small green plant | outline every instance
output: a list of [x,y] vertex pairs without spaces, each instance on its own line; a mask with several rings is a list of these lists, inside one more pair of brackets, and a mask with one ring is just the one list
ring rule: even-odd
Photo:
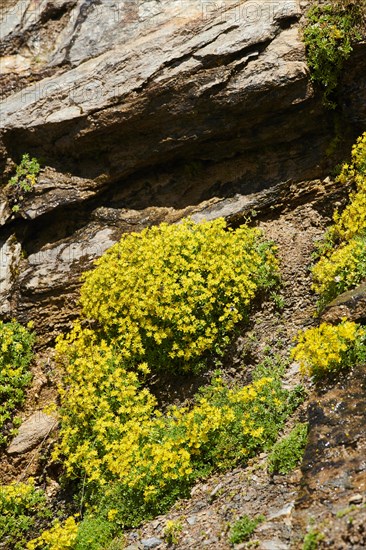
[[336,513],[336,517],[338,518],[342,518],[353,512],[355,510],[357,510],[357,506],[355,505],[351,505],[347,507],[341,510],[340,510]]
[[317,550],[319,545],[319,542],[324,539],[324,535],[317,530],[315,529],[311,529],[305,536],[304,538],[302,550]]
[[122,537],[117,537],[113,539],[111,543],[104,549],[106,550],[124,550],[128,545],[124,536],[120,536]]
[[6,443],[8,438],[7,429],[7,425],[11,424],[14,411],[22,404],[25,396],[25,389],[31,379],[31,374],[29,370],[29,365],[33,355],[32,350],[35,339],[34,335],[18,323],[14,321],[10,323],[4,323],[0,321],[0,445]]
[[128,545],[124,536],[119,536],[115,538],[114,538],[110,544],[104,549],[106,550],[124,550]]
[[235,522],[232,527],[230,531],[229,541],[232,545],[241,543],[249,539],[249,538],[254,532],[257,526],[265,520],[265,516],[261,515],[254,518],[245,515]]
[[270,377],[281,378],[285,373],[288,366],[290,362],[288,358],[284,358],[278,353],[273,353],[272,349],[269,345],[267,349],[264,350],[265,355],[262,361],[257,365],[253,371],[252,376],[253,380],[257,380],[263,377]]
[[307,423],[298,423],[293,429],[288,436],[277,442],[274,446],[268,460],[268,468],[271,473],[275,473],[286,474],[295,469],[302,459],[307,440],[308,427]]
[[274,291],[273,290],[270,294],[270,298],[273,302],[276,308],[277,309],[281,311],[284,309],[285,305],[285,300],[283,296],[278,292]]
[[353,45],[362,39],[361,22],[366,12],[366,6],[364,0],[356,2],[350,0],[338,1],[334,0],[324,5],[316,5],[310,8],[307,14],[307,23],[304,30],[304,39],[306,46],[308,64],[314,81],[321,85],[324,91],[324,102],[328,107],[335,108],[334,93],[336,91],[345,62],[349,57],[353,49]]
[[29,478],[26,483],[13,483],[9,485],[0,486],[0,537],[1,543],[5,544],[4,548],[10,548],[14,550],[24,550],[27,540],[36,534],[37,531],[45,520],[49,520],[52,516],[50,509],[46,506],[46,498],[43,491],[35,487],[34,478]]
[[171,545],[173,545],[178,544],[179,540],[179,536],[183,528],[183,527],[182,523],[178,520],[168,520],[165,527],[164,532],[164,537],[167,543]]
[[115,529],[112,523],[107,520],[100,517],[87,517],[79,524],[74,546],[75,550],[105,550],[106,546],[110,543],[113,538]]
[[29,154],[24,154],[19,165],[16,166],[16,174],[9,180],[9,184],[15,188],[15,195],[13,199],[14,203],[12,207],[14,213],[20,211],[20,204],[24,199],[24,194],[31,192],[36,184],[37,178],[40,171],[40,166],[36,158],[30,158]]

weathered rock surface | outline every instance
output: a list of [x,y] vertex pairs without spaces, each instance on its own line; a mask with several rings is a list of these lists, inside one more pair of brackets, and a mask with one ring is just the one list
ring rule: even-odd
[[366,283],[365,283],[352,290],[343,293],[328,304],[321,316],[322,321],[335,324],[340,322],[342,318],[346,318],[351,321],[360,322],[366,322]]
[[[314,167],[322,158],[321,151],[302,142],[304,120],[297,115],[309,103],[323,116],[319,104],[314,105],[304,57],[304,49],[296,22],[301,14],[297,2],[287,0],[258,7],[256,3],[230,2],[220,8],[195,0],[186,3],[181,1],[137,2],[122,0],[118,2],[40,2],[30,15],[11,27],[3,40],[8,46],[14,42],[14,33],[24,35],[30,32],[34,41],[37,25],[56,17],[57,9],[67,13],[62,32],[58,28],[53,51],[40,63],[39,80],[8,96],[1,106],[3,140],[11,156],[16,157],[25,149],[30,149],[49,164],[83,177],[106,178],[124,189],[128,186],[134,200],[137,188],[146,181],[125,181],[143,170],[155,168],[172,183],[179,175],[187,195],[185,164],[198,163],[203,173],[212,161],[220,165],[220,175],[205,174],[206,186],[232,184],[250,189],[287,177],[294,169],[293,161],[283,147],[281,163],[276,157],[282,142],[291,143],[298,160],[304,155],[303,176],[314,175]],[[319,131],[319,120],[312,116],[313,130]],[[223,176],[236,157],[234,172]],[[54,73],[42,78],[45,69]],[[287,132],[282,132],[285,119]],[[308,119],[307,134],[311,131]]]
[[[350,373],[345,374],[337,383],[333,383],[328,387],[319,388],[310,405],[309,410],[310,433],[302,467],[301,491],[297,500],[293,521],[294,531],[304,534],[307,528],[312,529],[321,534],[321,539],[318,544],[318,548],[336,548],[342,550],[354,549],[360,550],[366,547],[366,508],[362,503],[366,496],[366,412],[365,403],[366,373],[365,366],[358,366]],[[294,548],[301,547],[302,540],[298,540],[297,546],[294,539]]]
[[7,450],[8,455],[27,453],[27,452],[35,447],[45,439],[52,431],[56,429],[58,423],[56,419],[42,412],[38,411],[25,421],[21,425],[19,429],[18,434],[13,440]]

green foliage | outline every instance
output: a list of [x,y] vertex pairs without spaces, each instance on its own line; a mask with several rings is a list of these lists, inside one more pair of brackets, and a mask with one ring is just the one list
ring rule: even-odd
[[9,485],[0,486],[0,540],[6,547],[15,550],[24,550],[26,542],[32,536],[42,520],[52,517],[51,511],[47,508],[44,492],[35,487],[33,478],[30,478],[26,483],[13,483]]
[[343,509],[338,511],[336,514],[337,519],[338,518],[342,518],[346,516],[358,508],[356,505],[350,505]]
[[118,536],[120,537],[115,537],[108,545],[105,549],[106,550],[123,550],[125,549],[127,545],[126,540],[124,536]]
[[350,367],[354,364],[362,362],[366,359],[366,349],[365,345],[366,335],[365,329],[356,323],[348,321],[344,321],[337,325],[330,325],[326,323],[322,323],[319,327],[311,328],[299,333],[297,338],[298,342],[292,351],[292,355],[295,360],[299,362],[302,373],[320,378],[327,374],[337,371],[345,367]]
[[366,12],[364,0],[356,3],[350,0],[341,1],[334,1],[324,5],[316,5],[311,7],[307,15],[307,23],[303,33],[306,46],[308,64],[312,74],[312,79],[321,85],[324,90],[324,101],[327,106],[334,108],[336,104],[333,99],[345,62],[349,57],[356,42],[361,40],[360,23]]
[[269,464],[269,471],[272,473],[286,474],[295,469],[302,459],[307,440],[308,428],[307,423],[298,423],[293,429],[288,436],[277,442],[274,446],[268,460]]
[[40,166],[36,158],[30,158],[29,154],[24,154],[19,165],[16,166],[16,174],[9,180],[9,184],[15,188],[16,194],[14,200],[15,203],[12,208],[13,212],[18,212],[20,208],[20,204],[24,198],[24,193],[28,193],[32,191],[36,183],[40,170]]
[[264,242],[259,230],[243,226],[236,230],[227,229],[223,219],[213,221],[196,224],[188,219],[177,225],[163,224],[141,232],[124,235],[120,243],[111,248],[96,264],[96,269],[85,275],[81,295],[84,316],[97,322],[96,334],[115,347],[126,365],[133,369],[146,360],[151,370],[200,370],[213,355],[222,355],[237,324],[247,318],[251,302],[259,291],[272,287],[277,281],[277,265],[272,244]]
[[276,353],[271,353],[272,349],[268,346],[268,350],[265,350],[267,353],[261,362],[257,365],[253,371],[252,376],[253,380],[257,380],[263,377],[272,376],[276,378],[279,378],[283,376],[289,364],[288,358],[283,358],[280,354]]
[[28,369],[32,356],[32,349],[35,339],[33,334],[16,322],[4,323],[0,321],[0,445],[6,443],[7,439],[5,432],[6,424],[11,421],[15,409],[22,404],[25,394],[25,389],[31,379],[31,375]]
[[302,550],[317,550],[320,541],[324,539],[324,535],[319,532],[318,530],[312,529],[305,535]]
[[80,523],[74,545],[75,550],[105,550],[107,544],[110,543],[113,537],[113,527],[111,523],[99,517],[87,517]]
[[239,544],[244,541],[248,540],[255,530],[257,526],[265,520],[265,517],[262,515],[252,518],[246,515],[245,515],[234,523],[231,529],[230,534],[229,540],[232,545]]
[[273,291],[270,293],[270,297],[274,304],[277,309],[281,311],[284,309],[285,305],[285,300],[283,296],[279,293],[275,291]]
[[312,269],[313,277],[313,289],[320,294],[319,305],[320,310],[327,303],[344,291],[356,286],[365,279],[366,275],[366,148],[366,132],[357,141],[352,150],[352,161],[343,165],[341,173],[337,179],[338,184],[352,183],[355,189],[350,196],[350,202],[340,215],[337,211],[334,215],[334,223],[327,233],[323,242],[319,247],[318,254],[322,256]]

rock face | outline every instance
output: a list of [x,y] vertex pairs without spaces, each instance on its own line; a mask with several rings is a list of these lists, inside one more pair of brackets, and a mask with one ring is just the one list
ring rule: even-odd
[[[272,2],[179,0],[10,0],[3,2],[1,12],[0,60],[3,97],[0,114],[0,168],[4,169],[3,183],[7,183],[12,166],[26,151],[40,159],[44,169],[34,191],[25,198],[18,213],[12,212],[9,188],[1,190],[0,226],[3,258],[9,258],[9,241],[17,258],[17,272],[2,274],[1,301],[5,303],[4,315],[11,311],[20,321],[35,320],[42,335],[50,339],[75,312],[75,298],[80,272],[124,233],[166,220],[172,221],[228,198],[240,198],[282,182],[300,182],[323,175],[334,162],[326,153],[334,137],[334,117],[323,108],[320,94],[314,92],[309,76],[300,29],[302,13],[298,0]],[[365,125],[366,72],[364,50],[361,46],[349,68],[354,77],[344,81],[342,111],[345,150]]]
[[18,435],[14,439],[8,448],[7,453],[11,455],[16,454],[21,454],[27,452],[32,449],[44,440],[57,426],[57,420],[50,416],[41,412],[36,412],[20,426]]
[[[159,193],[161,188],[179,184],[185,191],[186,201],[197,200],[204,189],[190,189],[186,182],[190,171],[200,171],[209,184],[227,189],[228,184],[238,189],[251,190],[288,177],[294,171],[294,157],[290,158],[282,142],[291,143],[306,173],[302,176],[314,175],[314,167],[321,161],[322,151],[303,142],[304,122],[298,115],[312,98],[302,44],[297,22],[301,15],[297,2],[288,0],[259,6],[254,2],[228,2],[221,9],[209,2],[172,0],[136,2],[130,0],[98,2],[89,0],[74,2],[30,2],[22,17],[15,21],[12,12],[18,13],[28,2],[19,2],[5,13],[4,47],[10,57],[15,33],[25,40],[23,61],[18,61],[15,81],[19,86],[19,72],[28,73],[38,61],[37,82],[30,85],[26,78],[21,89],[5,98],[1,112],[4,145],[13,158],[29,149],[50,165],[79,176],[115,183],[120,190],[121,200],[135,201],[137,189],[148,182],[141,172],[156,170],[165,181],[150,182],[149,203],[179,200],[182,192]],[[53,38],[52,50],[46,53],[33,45],[33,55],[28,54],[31,41],[39,40],[48,27],[47,44]],[[325,118],[319,110],[316,117],[312,116],[313,130],[319,131],[319,117]],[[219,173],[212,175],[205,168],[214,161]],[[59,21],[57,29],[51,24],[57,17]],[[282,148],[281,163],[277,155]],[[327,140],[327,127],[322,137]],[[286,134],[282,123],[286,118]],[[311,133],[309,121],[306,132]]]
[[321,320],[327,322],[336,324],[340,322],[344,317],[351,321],[365,323],[366,317],[366,282],[354,289],[343,293],[328,304],[321,316]]
[[303,534],[307,528],[321,533],[323,541],[318,548],[361,549],[366,546],[366,507],[361,505],[366,494],[366,469],[365,452],[366,448],[365,429],[366,418],[365,401],[366,373],[365,366],[357,366],[337,384],[331,383],[328,387],[320,388],[309,406],[309,422],[310,434],[302,465],[301,491],[297,499],[296,510],[293,516],[294,530]]

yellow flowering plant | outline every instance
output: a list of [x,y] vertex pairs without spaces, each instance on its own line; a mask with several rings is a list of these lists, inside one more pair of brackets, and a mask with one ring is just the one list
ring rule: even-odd
[[319,327],[311,328],[304,331],[300,332],[297,338],[297,344],[292,351],[292,358],[299,362],[302,373],[319,378],[330,372],[336,371],[343,367],[349,367],[361,360],[364,360],[366,331],[359,324],[345,320],[339,324],[334,326],[323,322]]
[[350,199],[349,203],[340,215],[337,210],[334,215],[334,224],[329,231],[332,243],[337,243],[349,240],[363,232],[366,228],[366,132],[358,138],[352,149],[352,154],[351,163],[345,163],[340,174],[337,179],[338,183],[345,184],[352,181],[355,190],[350,195]]
[[180,534],[183,529],[183,524],[178,520],[168,520],[166,523],[164,530],[164,538],[168,545],[177,544],[178,544]]
[[44,530],[40,536],[28,542],[26,546],[26,550],[70,550],[74,548],[78,530],[78,525],[75,520],[75,516],[69,516],[64,522],[60,522],[60,520],[55,520],[51,528]]
[[346,290],[359,284],[366,278],[366,241],[365,237],[355,237],[349,242],[342,243],[340,246],[333,250],[329,257],[324,255],[312,269],[313,279],[313,288],[321,297],[319,304],[321,307]]
[[33,478],[29,478],[26,482],[14,482],[8,485],[0,486],[0,539],[5,548],[10,548],[14,550],[24,550],[27,540],[36,534],[38,528],[52,517],[52,513],[47,506],[46,499],[44,492],[35,486],[35,482]]
[[96,268],[83,276],[84,282],[81,292],[81,303],[84,317],[92,321],[97,326],[96,333],[117,348],[124,362],[132,367],[145,362],[154,370],[166,369],[195,370],[201,368],[209,356],[222,354],[236,325],[247,318],[251,303],[259,291],[274,285],[278,277],[277,261],[274,254],[274,247],[263,239],[259,230],[243,226],[235,230],[227,228],[223,218],[214,221],[197,224],[190,220],[174,225],[163,224],[145,230],[140,233],[125,234],[121,241],[96,262]]
[[[228,388],[218,379],[198,395],[192,407],[170,407],[164,415],[157,409],[155,399],[145,388],[140,388],[136,373],[118,370],[114,385],[108,386],[106,377],[96,378],[97,391],[85,374],[87,364],[91,374],[90,356],[86,356],[84,365],[78,361],[77,375],[82,383],[75,394],[69,377],[67,391],[62,392],[63,406],[62,425],[57,455],[63,456],[67,475],[74,478],[83,479],[91,502],[99,502],[101,493],[106,495],[104,519],[122,527],[138,525],[141,520],[161,512],[180,495],[184,494],[197,477],[208,474],[214,468],[226,468],[253,455],[256,451],[272,444],[292,407],[290,393],[282,389],[277,379],[263,377],[243,388]],[[94,353],[93,364],[98,368]]]
[[357,285],[366,278],[366,132],[357,141],[352,150],[352,162],[344,164],[338,180],[339,184],[352,183],[355,189],[350,195],[350,201],[342,213],[334,212],[334,223],[328,231],[323,242],[319,248],[320,259],[314,266],[312,270],[313,276],[313,289],[320,294],[319,306],[320,308],[344,291]]
[[7,427],[13,420],[13,415],[16,408],[23,403],[25,395],[25,390],[31,379],[31,374],[29,370],[29,365],[33,355],[32,350],[35,338],[33,334],[27,329],[15,321],[8,323],[0,322],[0,445],[6,443],[8,438],[9,433]]
[[278,377],[260,376],[244,388],[227,388],[219,378],[198,394],[191,405],[169,408],[163,413],[159,410],[156,399],[144,384],[150,372],[165,370],[196,371],[223,352],[236,326],[247,317],[254,298],[278,282],[278,266],[273,245],[264,241],[259,230],[245,226],[233,231],[221,220],[197,224],[187,219],[177,225],[161,225],[136,234],[127,235],[98,261],[94,270],[86,274],[81,292],[82,315],[68,335],[60,337],[56,345],[58,360],[63,372],[60,415],[61,425],[59,441],[53,456],[63,461],[65,477],[83,486],[83,501],[88,503],[88,512],[80,524],[73,548],[80,550],[106,547],[105,537],[113,538],[121,528],[134,526],[166,509],[179,496],[185,495],[195,479],[206,475],[215,468],[226,468],[272,445],[286,417],[295,405],[290,393],[282,389]]

